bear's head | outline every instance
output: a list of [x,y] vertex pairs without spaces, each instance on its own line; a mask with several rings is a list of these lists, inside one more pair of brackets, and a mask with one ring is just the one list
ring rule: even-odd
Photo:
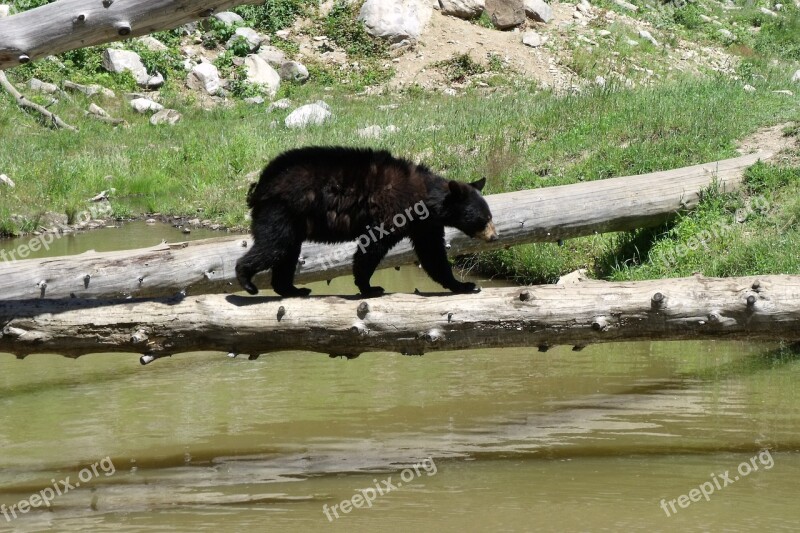
[[444,202],[444,220],[446,225],[455,227],[471,237],[481,239],[488,242],[497,240],[499,235],[492,220],[492,215],[488,205],[480,193],[486,182],[485,177],[468,184],[452,180],[447,183],[449,191]]

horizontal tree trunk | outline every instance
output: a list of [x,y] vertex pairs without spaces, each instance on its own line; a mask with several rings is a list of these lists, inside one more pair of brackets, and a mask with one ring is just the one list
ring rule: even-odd
[[395,294],[368,300],[351,297],[276,298],[215,295],[152,300],[145,299],[108,301],[79,299],[0,301],[0,351],[22,356],[32,353],[57,353],[74,357],[93,352],[130,352],[147,354],[143,362],[159,356],[191,351],[210,350],[254,355],[285,350],[304,350],[351,357],[365,352],[384,351],[414,354],[445,350],[537,346],[542,350],[555,345],[573,344],[578,348],[591,343],[619,341],[699,339],[800,340],[800,276],[771,276],[721,279],[697,277],[633,282],[580,281],[561,285],[487,289],[477,294],[463,295],[447,294],[435,295]]
[[154,32],[173,28],[241,4],[258,3],[258,0],[139,0],[60,0],[49,4],[0,19],[0,70],[65,51],[148,34]]
[[[661,224],[681,211],[691,209],[697,205],[701,191],[716,181],[724,191],[735,190],[741,182],[744,170],[759,159],[768,159],[773,154],[761,152],[741,157],[662,172],[486,196],[501,236],[499,240],[491,243],[475,240],[454,229],[448,229],[446,236],[452,255],[485,251],[529,242],[550,242],[602,232],[622,231]],[[0,296],[7,299],[79,297],[165,296],[184,290],[194,293],[239,291],[234,270],[236,261],[252,242],[245,236],[219,238],[175,244],[164,244],[145,249],[104,253],[88,252],[80,255],[32,260],[14,260],[30,247],[45,248],[56,235],[41,235],[0,257]],[[328,245],[305,242],[295,279],[300,283],[330,279],[350,273],[356,244]],[[380,267],[397,266],[414,262],[416,257],[409,243],[405,240],[391,250]],[[268,288],[269,273],[255,277],[258,287]]]

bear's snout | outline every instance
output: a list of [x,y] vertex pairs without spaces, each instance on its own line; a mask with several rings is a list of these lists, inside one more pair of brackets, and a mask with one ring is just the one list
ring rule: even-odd
[[482,231],[478,232],[474,237],[479,238],[487,242],[492,242],[498,240],[499,234],[496,229],[494,224],[490,221]]

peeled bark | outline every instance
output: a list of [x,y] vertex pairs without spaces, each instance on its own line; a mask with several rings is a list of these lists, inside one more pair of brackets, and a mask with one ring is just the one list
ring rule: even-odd
[[[623,231],[662,224],[679,212],[694,208],[698,203],[701,191],[716,182],[722,190],[731,191],[739,186],[745,169],[760,159],[768,159],[773,154],[762,152],[732,159],[655,173],[486,196],[501,238],[491,243],[471,239],[457,230],[450,229],[445,233],[451,255],[479,252],[531,242],[547,242],[604,232]],[[186,290],[193,293],[238,291],[234,269],[236,261],[252,243],[248,237],[238,236],[156,246],[148,249],[102,253],[89,252],[75,256],[30,260],[9,260],[11,252],[20,257],[21,246],[0,256],[0,297],[5,299],[78,297],[163,296]],[[329,279],[350,273],[356,244],[328,245],[305,242],[296,276],[299,283]],[[381,264],[382,268],[412,263],[417,258],[407,240],[394,247]],[[58,236],[42,235],[28,242],[43,248]],[[269,273],[256,276],[256,285],[269,289]]]
[[790,341],[800,340],[800,276],[770,276],[720,279],[699,277],[633,282],[582,281],[561,285],[486,289],[477,294],[395,294],[368,300],[351,297],[276,298],[209,295],[169,299],[100,301],[79,299],[0,301],[0,351],[23,356],[33,353],[56,353],[72,357],[98,352],[146,353],[142,363],[170,354],[208,350],[255,355],[286,350],[303,350],[352,357],[364,352],[387,351],[413,355],[445,350],[535,346],[542,352],[552,346],[570,344],[578,349],[592,343],[651,340],[719,339]]
[[0,70],[65,51],[144,35],[173,28],[241,4],[258,3],[258,0],[116,0],[61,0],[0,19]]

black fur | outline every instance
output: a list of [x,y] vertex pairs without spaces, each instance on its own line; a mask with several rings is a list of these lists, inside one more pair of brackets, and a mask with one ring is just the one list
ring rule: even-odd
[[[356,251],[353,266],[355,283],[364,297],[383,294],[383,288],[370,286],[370,278],[386,253],[405,236],[410,238],[422,266],[432,279],[454,292],[470,292],[476,289],[474,283],[462,283],[454,278],[445,250],[444,226],[453,226],[473,237],[491,228],[492,240],[496,238],[489,208],[480,193],[486,180],[468,184],[444,180],[425,167],[392,156],[388,151],[335,147],[306,147],[285,152],[270,162],[262,173],[258,183],[250,187],[247,197],[252,216],[253,247],[236,263],[237,278],[244,289],[253,295],[259,291],[251,281],[255,273],[272,268],[272,287],[281,296],[305,296],[311,290],[294,287],[294,274],[303,240],[334,243],[356,240],[371,228],[393,228],[392,232]],[[404,226],[396,228],[393,222],[397,214],[409,215]],[[423,221],[421,213],[407,210],[415,206],[429,213]]]

